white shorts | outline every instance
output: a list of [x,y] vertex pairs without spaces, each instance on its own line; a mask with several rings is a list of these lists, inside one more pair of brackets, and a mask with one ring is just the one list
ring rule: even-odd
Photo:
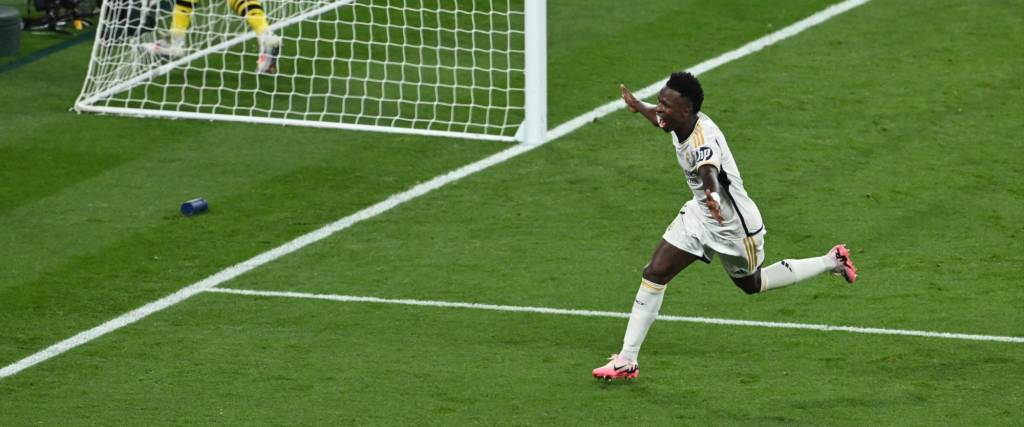
[[701,210],[693,201],[685,203],[683,211],[668,226],[662,237],[666,241],[674,247],[694,255],[706,263],[710,263],[715,254],[719,255],[724,268],[729,275],[736,278],[748,276],[755,273],[764,261],[764,236],[766,232],[763,230],[754,235],[735,240],[722,238],[709,233],[699,217]]

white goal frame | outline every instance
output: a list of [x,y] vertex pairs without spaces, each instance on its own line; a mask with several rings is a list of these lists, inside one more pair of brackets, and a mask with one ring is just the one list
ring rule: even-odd
[[[178,67],[209,54],[226,50],[236,45],[255,39],[256,35],[251,31],[240,32],[222,42],[190,53],[91,94],[86,91],[96,69],[94,62],[99,52],[105,24],[102,18],[97,27],[97,37],[92,50],[90,65],[82,91],[73,107],[73,111],[141,117],[212,120],[296,126],[301,126],[405,134],[538,144],[545,143],[547,136],[547,0],[524,0],[524,66],[523,70],[525,103],[523,110],[524,119],[514,136],[430,129],[336,122],[304,120],[272,117],[259,117],[238,115],[98,105],[99,101],[164,75]],[[315,16],[355,3],[360,0],[337,0],[323,6],[292,17],[272,23],[268,29],[276,31]],[[114,2],[105,0],[102,5],[100,17],[110,16],[108,10]],[[132,0],[144,4],[153,4],[158,0]]]

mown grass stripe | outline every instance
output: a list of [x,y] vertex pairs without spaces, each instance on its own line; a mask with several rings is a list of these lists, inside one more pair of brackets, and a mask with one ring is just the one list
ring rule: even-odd
[[95,33],[95,29],[90,29],[89,31],[58,43],[39,50],[10,62],[4,64],[0,64],[0,74],[2,74],[43,59],[51,55],[85,42],[93,40]]

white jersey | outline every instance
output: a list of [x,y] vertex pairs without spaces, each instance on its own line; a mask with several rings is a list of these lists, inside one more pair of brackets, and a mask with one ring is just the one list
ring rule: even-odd
[[[756,205],[746,192],[735,160],[719,127],[705,113],[699,112],[697,122],[693,131],[684,141],[680,141],[674,132],[671,133],[679,163],[685,174],[687,182],[693,193],[695,202],[700,208],[699,214],[706,229],[713,237],[724,240],[739,240],[762,232],[764,227],[760,213]],[[698,172],[698,168],[709,164],[718,168],[719,191],[721,198],[721,213],[724,220],[724,225],[719,224],[711,215],[707,207],[703,181]],[[686,212],[693,215],[698,212]]]

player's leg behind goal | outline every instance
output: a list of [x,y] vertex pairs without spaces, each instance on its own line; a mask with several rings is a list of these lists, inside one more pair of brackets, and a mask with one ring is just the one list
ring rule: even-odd
[[277,60],[280,50],[281,39],[268,29],[270,25],[260,0],[226,0],[228,6],[240,16],[244,16],[248,24],[257,35],[260,48],[260,54],[257,64],[257,73],[273,73],[277,71]]
[[176,58],[183,56],[186,48],[186,37],[188,29],[190,25],[194,9],[198,0],[175,0],[173,8],[170,26],[167,38],[158,40],[154,42],[142,44],[141,48],[146,51],[157,57],[165,59]]
[[172,19],[169,32],[172,42],[177,43],[184,44],[184,40],[188,29],[191,23],[192,16],[197,0],[176,0],[172,12]]

